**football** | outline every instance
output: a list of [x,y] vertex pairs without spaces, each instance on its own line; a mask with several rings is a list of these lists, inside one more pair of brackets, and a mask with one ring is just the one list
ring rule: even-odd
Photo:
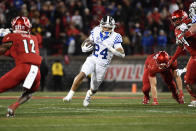
[[88,39],[84,41],[84,45],[87,47],[91,45],[92,46],[93,46],[93,42]]

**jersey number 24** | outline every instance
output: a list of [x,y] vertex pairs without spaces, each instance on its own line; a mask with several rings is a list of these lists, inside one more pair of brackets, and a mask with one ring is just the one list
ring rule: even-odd
[[[108,49],[106,48],[104,49],[100,52],[100,55],[104,56],[101,58],[103,59],[107,59],[108,51]],[[95,44],[95,48],[93,54],[94,56],[98,57],[98,56],[97,52],[98,53],[100,49],[100,46],[97,44]]]

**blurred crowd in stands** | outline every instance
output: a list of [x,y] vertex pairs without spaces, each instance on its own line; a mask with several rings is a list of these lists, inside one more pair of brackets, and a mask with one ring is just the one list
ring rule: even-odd
[[33,34],[37,35],[40,43],[40,48],[47,51],[47,55],[81,55],[82,53],[80,47],[83,40],[87,38],[91,29],[99,24],[100,19],[105,15],[109,15],[113,17],[118,25],[115,31],[120,33],[123,37],[123,46],[127,55],[138,55],[149,54],[157,51],[158,50],[169,50],[174,45],[175,47],[175,38],[173,33],[173,29],[170,23],[169,17],[172,12],[178,9],[188,10],[189,4],[194,0],[0,0],[0,28],[10,28],[10,22],[12,18],[19,15],[26,16],[31,20],[33,26],[32,31]]

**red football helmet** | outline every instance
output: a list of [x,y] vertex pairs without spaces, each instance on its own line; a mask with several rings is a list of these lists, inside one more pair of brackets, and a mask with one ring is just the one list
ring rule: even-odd
[[159,51],[156,56],[156,61],[157,63],[160,68],[167,68],[169,64],[169,56],[167,52],[163,51]]
[[185,11],[181,10],[177,10],[173,12],[171,16],[171,20],[173,24],[175,27],[183,23],[188,23],[186,22],[188,18],[188,17],[187,13]]
[[18,16],[14,18],[11,23],[13,31],[13,32],[22,33],[30,33],[30,30],[32,26],[29,19],[26,17],[22,16]]

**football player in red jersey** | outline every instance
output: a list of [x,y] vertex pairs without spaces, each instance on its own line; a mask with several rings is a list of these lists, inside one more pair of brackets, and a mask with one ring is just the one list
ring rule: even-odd
[[[170,63],[171,63],[177,59],[180,55],[181,54],[186,50],[190,53],[191,56],[188,63],[187,64],[186,68],[187,70],[184,78],[186,86],[187,91],[189,92],[192,97],[196,98],[196,72],[195,68],[196,62],[196,43],[195,45],[196,37],[196,28],[192,24],[189,28],[188,23],[186,23],[186,19],[189,19],[187,13],[182,10],[176,10],[172,15],[172,23],[174,24],[175,28],[176,43],[179,45],[177,48],[175,53],[170,61]],[[177,21],[176,19],[178,19],[178,23]]]
[[2,55],[9,56],[13,58],[16,66],[7,73],[0,78],[0,93],[8,90],[15,87],[21,83],[23,83],[24,91],[24,92],[18,100],[14,103],[8,107],[7,117],[12,117],[14,116],[14,112],[17,107],[25,102],[31,98],[32,94],[33,93],[37,90],[40,84],[40,71],[39,67],[41,63],[42,58],[39,54],[38,42],[36,37],[30,34],[31,24],[28,18],[19,16],[15,18],[11,21],[13,32],[14,33],[10,33],[4,36],[2,40],[2,44],[0,46],[0,54]]
[[[158,72],[162,76],[163,80],[167,83],[168,87],[172,93],[173,98],[180,104],[183,104],[184,102],[184,97],[182,87],[182,82],[181,77],[177,76],[176,71],[175,71],[177,68],[177,61],[176,61],[170,66],[168,66],[169,62],[169,56],[167,52],[163,51],[159,51],[159,52],[148,56],[145,62],[145,65],[143,77],[143,86],[142,90],[144,94],[143,104],[148,104],[150,99],[149,93],[151,90],[153,100],[152,105],[158,105],[157,96],[156,83],[157,85],[156,75]],[[177,84],[179,91],[179,96],[176,88],[176,84],[177,82]],[[176,83],[175,83],[174,79],[175,77],[176,81]]]

